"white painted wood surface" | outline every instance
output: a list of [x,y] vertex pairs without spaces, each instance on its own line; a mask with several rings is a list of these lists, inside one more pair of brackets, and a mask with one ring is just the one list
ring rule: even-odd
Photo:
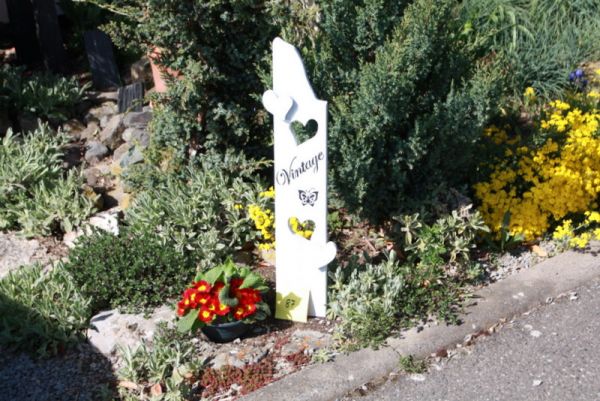
[[[273,89],[263,94],[263,105],[274,116],[275,202],[276,274],[276,290],[282,296],[292,293],[298,295],[309,294],[308,315],[323,317],[326,311],[327,275],[327,265],[336,255],[336,245],[328,240],[327,225],[327,102],[316,98],[308,79],[299,53],[293,46],[277,37],[273,43]],[[316,135],[299,144],[291,126],[292,122],[297,121],[305,125],[310,120],[315,120],[319,126]],[[308,240],[293,232],[288,223],[293,216],[302,222],[312,220],[315,225],[312,237]]]

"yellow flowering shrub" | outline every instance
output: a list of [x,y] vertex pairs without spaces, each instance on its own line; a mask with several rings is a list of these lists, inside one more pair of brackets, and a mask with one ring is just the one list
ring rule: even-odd
[[[539,137],[544,138],[541,144],[529,145],[519,136],[510,136],[505,129],[490,126],[485,133],[495,144],[503,147],[503,158],[497,160],[488,179],[475,185],[475,193],[481,204],[480,210],[487,224],[498,233],[504,228],[514,235],[522,235],[527,241],[546,233],[550,227],[570,214],[581,213],[598,208],[596,201],[600,192],[600,114],[597,99],[579,93],[569,102],[558,100],[549,103],[536,127],[539,131]],[[503,222],[507,213],[511,214],[508,227],[503,227]]]
[[555,230],[553,234],[553,239],[563,242],[567,246],[575,248],[585,248],[591,239],[600,240],[600,213],[595,211],[593,212],[587,211],[585,214],[585,220],[577,227],[573,228],[573,223],[571,219],[565,219]]
[[262,250],[267,250],[274,249],[275,244],[274,229],[274,214],[272,205],[272,201],[275,195],[273,187],[271,187],[266,191],[264,191],[259,194],[259,198],[261,198],[269,203],[263,207],[255,204],[249,205],[247,209],[250,219],[254,222],[255,228],[259,231],[262,238],[257,247]]

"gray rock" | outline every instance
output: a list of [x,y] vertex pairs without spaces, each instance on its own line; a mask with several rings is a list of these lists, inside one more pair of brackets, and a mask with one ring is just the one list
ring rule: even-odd
[[210,366],[217,370],[228,365],[241,368],[247,365],[256,364],[266,357],[269,353],[271,346],[256,347],[254,346],[241,346],[239,343],[231,349],[228,345],[212,359],[210,363]]
[[15,270],[21,266],[31,264],[33,261],[34,255],[41,250],[40,244],[35,240],[31,240],[21,239],[11,234],[0,234],[0,278],[4,277],[11,271]]
[[138,146],[133,146],[125,153],[124,153],[118,161],[119,164],[122,168],[126,168],[132,165],[144,161],[144,156],[142,152]]
[[123,124],[127,127],[141,128],[145,128],[148,124],[152,118],[152,111],[143,111],[141,112],[131,112],[126,114],[123,120]]
[[81,133],[86,129],[86,126],[82,124],[79,120],[75,119],[72,119],[62,124],[62,131],[69,135],[70,136],[76,139],[78,139],[81,137]]
[[86,181],[86,184],[90,186],[90,187],[94,187],[99,186],[100,183],[101,185],[102,177],[102,173],[98,169],[94,167],[89,167],[91,168],[84,169],[82,173]]
[[101,160],[109,153],[109,149],[102,143],[97,141],[88,142],[86,147],[87,149],[84,157],[87,162],[91,164],[94,164]]
[[122,139],[126,142],[133,144],[138,145],[145,148],[149,145],[150,139],[150,134],[146,130],[137,128],[126,128],[122,135]]
[[111,149],[116,149],[121,142],[121,138],[120,135],[123,129],[123,119],[122,115],[114,115],[108,122],[106,126],[102,130],[99,137],[100,141],[105,145]]
[[129,151],[132,146],[128,142],[121,144],[119,147],[114,150],[113,155],[113,160],[119,160]]
[[63,235],[63,243],[70,249],[71,249],[75,248],[77,239],[84,235],[84,233],[82,230],[78,229],[78,230],[68,232]]
[[119,210],[114,208],[96,214],[88,220],[88,224],[93,227],[103,230],[112,234],[116,236],[119,232],[118,218]]
[[141,345],[142,341],[148,343],[152,341],[159,322],[164,321],[171,323],[174,321],[175,313],[167,306],[162,306],[154,311],[149,318],[144,318],[144,314],[121,314],[116,310],[104,311],[91,318],[90,324],[91,328],[87,330],[87,336],[90,343],[104,355],[109,356],[116,351],[117,346],[128,346],[134,348]]
[[117,106],[115,102],[111,101],[107,101],[100,106],[93,108],[89,109],[88,112],[84,118],[84,123],[89,124],[90,122],[94,122],[99,123],[103,116],[107,116],[113,115],[117,113]]
[[100,128],[97,122],[93,121],[88,124],[86,128],[82,131],[81,131],[79,135],[80,139],[88,141],[93,139],[96,138],[100,130]]
[[99,121],[99,124],[101,128],[105,128],[108,124],[108,123],[113,116],[114,115],[105,115],[101,117]]
[[332,345],[332,339],[330,334],[317,331],[313,330],[301,330],[299,329],[294,332],[291,337],[291,342],[299,344],[310,354],[317,350],[328,347]]

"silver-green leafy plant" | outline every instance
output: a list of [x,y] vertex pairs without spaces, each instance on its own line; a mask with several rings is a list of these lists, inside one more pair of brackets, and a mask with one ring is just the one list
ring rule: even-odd
[[386,337],[403,328],[411,325],[415,319],[424,319],[432,315],[447,321],[455,321],[457,308],[461,301],[461,285],[478,275],[479,267],[472,262],[470,255],[479,233],[488,231],[479,213],[470,211],[470,205],[438,219],[430,225],[421,221],[418,215],[398,217],[397,241],[404,244],[403,254],[404,259],[400,262],[392,251],[387,260],[378,264],[368,262],[361,265],[356,258],[333,272],[329,296],[329,318],[339,318],[336,334],[344,346],[349,347],[381,344]]
[[331,276],[333,283],[330,289],[328,318],[341,318],[336,333],[337,337],[355,341],[362,345],[376,345],[382,342],[391,331],[396,321],[395,317],[398,311],[398,305],[399,297],[406,285],[405,279],[401,273],[399,264],[396,259],[396,255],[393,251],[389,256],[388,260],[380,264],[374,264],[368,263],[361,266],[354,259],[346,267],[335,270]]
[[[190,398],[191,392],[191,382],[187,379],[201,371],[205,359],[196,355],[193,344],[188,340],[182,340],[176,333],[161,325],[151,345],[143,344],[135,349],[128,347],[119,348],[118,352],[122,360],[122,368],[117,372],[119,380],[130,382],[130,386],[118,388],[123,400],[132,401],[146,400],[177,401]],[[160,392],[155,391],[153,396],[151,389],[154,385],[155,389],[160,386]]]
[[91,315],[90,299],[82,295],[69,274],[59,264],[46,273],[41,265],[23,266],[0,280],[0,346],[31,352],[41,356],[46,356],[54,354],[67,346],[82,340]]
[[404,245],[408,260],[413,263],[420,262],[431,264],[442,264],[446,266],[447,271],[460,276],[470,267],[470,254],[475,247],[477,236],[490,231],[478,211],[471,211],[472,204],[453,211],[448,215],[440,217],[432,224],[426,224],[421,221],[418,214],[394,218],[398,224],[397,232]]
[[82,224],[94,209],[94,203],[97,198],[92,192],[88,196],[82,191],[83,179],[80,173],[73,170],[65,173],[62,167],[63,148],[68,139],[63,134],[53,132],[43,123],[38,129],[28,134],[18,135],[9,130],[1,141],[0,154],[0,230],[10,229],[19,231],[26,236],[47,235],[54,231],[67,232]]
[[6,65],[0,68],[0,106],[4,106],[9,112],[19,114],[25,113],[35,117],[58,122],[65,120],[73,115],[74,106],[80,102],[85,96],[85,92],[91,84],[80,85],[75,78],[67,78],[47,73],[35,73],[26,77],[22,68]]
[[132,205],[126,212],[126,219],[133,232],[142,232],[149,229],[154,231],[165,245],[170,244],[178,250],[191,252],[203,269],[219,264],[233,253],[252,241],[256,235],[245,210],[247,205],[257,203],[256,196],[262,190],[248,162],[236,159],[204,157],[198,166],[188,166],[183,174],[169,175],[155,186],[147,188],[137,195]]

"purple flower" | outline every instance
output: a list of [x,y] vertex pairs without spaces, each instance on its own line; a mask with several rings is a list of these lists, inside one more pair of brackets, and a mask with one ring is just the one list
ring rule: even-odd
[[575,80],[575,73],[573,72],[572,71],[569,75],[569,81],[572,82]]
[[579,78],[583,77],[584,73],[582,69],[578,68],[579,69],[575,70],[575,75],[578,79]]

